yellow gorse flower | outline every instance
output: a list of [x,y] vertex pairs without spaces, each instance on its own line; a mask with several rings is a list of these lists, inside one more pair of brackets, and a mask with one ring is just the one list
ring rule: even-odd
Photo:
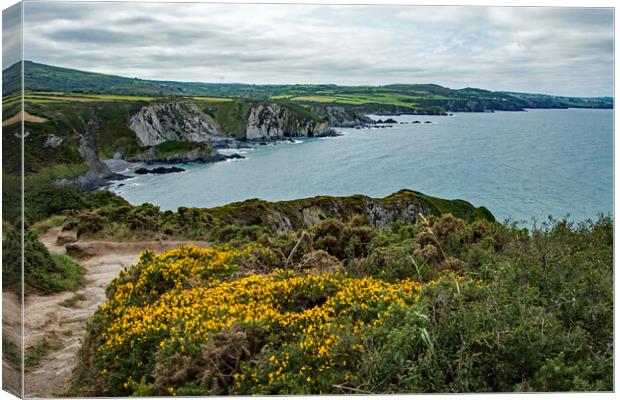
[[[167,347],[183,354],[195,344],[199,345],[223,330],[236,326],[257,326],[264,331],[278,335],[284,343],[294,343],[304,355],[304,359],[317,361],[317,370],[303,367],[299,372],[308,384],[313,383],[311,375],[346,365],[346,360],[332,358],[332,349],[347,345],[350,353],[362,353],[364,348],[361,340],[365,327],[375,325],[385,318],[394,307],[411,305],[415,302],[422,287],[418,282],[408,279],[392,283],[371,277],[354,278],[340,272],[317,275],[295,275],[289,271],[277,270],[267,275],[236,276],[239,259],[262,249],[252,247],[237,249],[198,248],[193,246],[185,246],[156,256],[150,252],[143,254],[137,267],[124,272],[112,283],[110,300],[102,307],[100,313],[105,323],[99,351],[113,355],[127,354],[154,338],[153,351],[165,351]],[[271,366],[264,382],[255,374],[234,374],[235,386],[239,387],[246,380],[258,385],[270,384],[297,374],[297,369],[293,370],[288,354],[269,356],[265,361]],[[348,330],[361,339],[354,343],[341,343],[339,332]]]

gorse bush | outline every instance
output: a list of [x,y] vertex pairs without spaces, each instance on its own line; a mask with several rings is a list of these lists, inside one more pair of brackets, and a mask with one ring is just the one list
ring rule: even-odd
[[163,395],[359,393],[611,390],[613,373],[612,222],[608,217],[574,226],[564,221],[546,223],[529,231],[517,227],[481,221],[467,223],[450,215],[425,219],[414,225],[398,223],[383,229],[370,228],[355,218],[347,222],[327,220],[309,230],[280,235],[262,234],[255,243],[243,243],[236,237],[226,246],[207,249],[184,247],[157,255],[146,251],[137,265],[122,273],[108,288],[108,301],[93,317],[73,380],[73,393],[84,395]]
[[[243,275],[257,263],[263,264],[271,258],[268,250],[257,247],[249,247],[238,250],[184,247],[156,256],[148,252],[143,255],[138,267],[123,273],[110,287],[110,300],[102,307],[95,320],[102,329],[97,339],[95,366],[104,366],[98,379],[102,391],[115,395],[132,395],[136,383],[141,382],[141,391],[149,382],[151,394],[294,393],[301,391],[308,393],[331,391],[331,386],[349,377],[352,358],[362,354],[361,335],[366,326],[379,325],[384,317],[395,307],[403,307],[414,302],[421,286],[413,280],[390,283],[370,277],[354,278],[341,273],[298,275],[278,269],[267,275]],[[218,346],[211,347],[230,336],[244,338],[237,346],[220,356],[233,359],[236,368],[231,369],[224,359],[221,364],[210,366]],[[151,382],[144,377],[154,376]]]

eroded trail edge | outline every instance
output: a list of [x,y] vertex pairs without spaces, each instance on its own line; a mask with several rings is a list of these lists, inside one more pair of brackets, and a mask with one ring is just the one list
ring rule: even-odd
[[106,299],[105,290],[109,284],[119,273],[122,269],[136,263],[142,250],[152,249],[159,253],[189,243],[204,247],[210,246],[209,242],[193,241],[112,242],[108,241],[80,241],[63,246],[56,243],[60,228],[49,229],[40,239],[51,253],[66,253],[68,248],[71,256],[85,268],[84,286],[73,292],[66,292],[50,295],[32,295],[26,297],[25,312],[25,335],[26,355],[33,349],[43,346],[45,355],[37,365],[26,371],[26,394],[31,397],[43,397],[62,394],[76,362],[76,358],[84,337],[87,321]]

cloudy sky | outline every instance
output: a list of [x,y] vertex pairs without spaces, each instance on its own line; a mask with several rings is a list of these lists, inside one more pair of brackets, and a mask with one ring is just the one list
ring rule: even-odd
[[436,83],[454,88],[469,87],[569,95],[594,96],[613,94],[613,11],[609,9],[373,6],[252,5],[211,4],[67,3],[24,3],[24,43],[26,59],[54,65],[141,78],[189,81],[262,83],[332,83],[343,84]]

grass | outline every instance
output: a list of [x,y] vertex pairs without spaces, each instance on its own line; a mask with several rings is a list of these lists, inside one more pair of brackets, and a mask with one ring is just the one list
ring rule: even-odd
[[80,293],[75,293],[73,296],[67,299],[60,303],[59,304],[60,306],[67,307],[73,307],[77,302],[86,300],[86,298],[84,294]]
[[82,286],[85,269],[68,256],[64,254],[51,254],[52,258],[62,270],[62,276],[57,281],[60,288],[64,290],[74,290]]
[[316,102],[327,103],[336,102],[338,98],[337,97],[323,96],[297,96],[290,99],[294,101],[299,101]]
[[34,369],[40,365],[43,360],[50,352],[50,351],[58,349],[58,346],[51,344],[48,340],[43,340],[33,346],[25,350],[24,369],[25,367],[26,371],[30,371]]
[[114,94],[87,94],[64,92],[27,92],[24,97],[35,99],[59,99],[73,101],[93,101],[102,100],[125,101],[151,101],[156,100],[156,97],[144,96],[138,96]]
[[62,179],[70,179],[75,178],[88,172],[88,167],[84,162],[79,164],[57,164],[46,167],[33,174],[27,175],[25,179],[25,186],[39,182],[47,182]]
[[[73,102],[86,102],[109,101],[144,101],[148,102],[156,100],[157,97],[140,96],[105,94],[86,94],[74,93],[52,92],[28,92],[24,94],[24,102],[34,104],[64,103]],[[21,100],[21,96],[11,96],[4,98],[2,103],[3,107],[7,107],[11,105],[19,103]]]
[[[58,100],[54,99],[46,99],[26,97],[24,99],[24,103],[39,104],[60,103],[64,103],[67,101],[59,99]],[[21,101],[21,98],[17,98],[7,101],[3,101],[3,107],[7,107],[12,105],[17,104]]]
[[224,103],[233,102],[234,100],[233,98],[215,97],[204,97],[200,96],[202,97],[192,97],[192,99],[200,102],[211,103]]
[[2,340],[2,349],[3,359],[16,368],[20,368],[21,364],[21,352],[19,347],[12,342],[7,337],[3,335]]
[[153,101],[157,99],[156,97],[139,96],[119,95],[98,94],[96,95],[85,95],[81,97],[86,98],[91,98],[99,100],[124,101]]
[[241,137],[245,134],[247,117],[250,111],[251,102],[239,100],[228,102],[217,102],[219,103],[208,102],[202,103],[205,107],[204,111],[215,118],[221,127],[226,133],[235,137]]
[[41,221],[36,222],[31,226],[31,230],[32,230],[38,234],[36,235],[40,235],[44,233],[48,230],[52,228],[61,227],[65,221],[65,217],[61,215],[55,215]]
[[[289,94],[272,96],[271,99],[285,99],[297,102],[326,103],[354,105],[376,104],[412,108],[416,106],[416,100],[421,97],[388,91],[383,91],[371,90],[360,92],[351,91],[321,90],[314,93],[310,93],[306,95],[297,95],[294,93]],[[444,96],[429,95],[434,99],[437,99]],[[431,98],[425,93],[424,98],[426,99]]]

